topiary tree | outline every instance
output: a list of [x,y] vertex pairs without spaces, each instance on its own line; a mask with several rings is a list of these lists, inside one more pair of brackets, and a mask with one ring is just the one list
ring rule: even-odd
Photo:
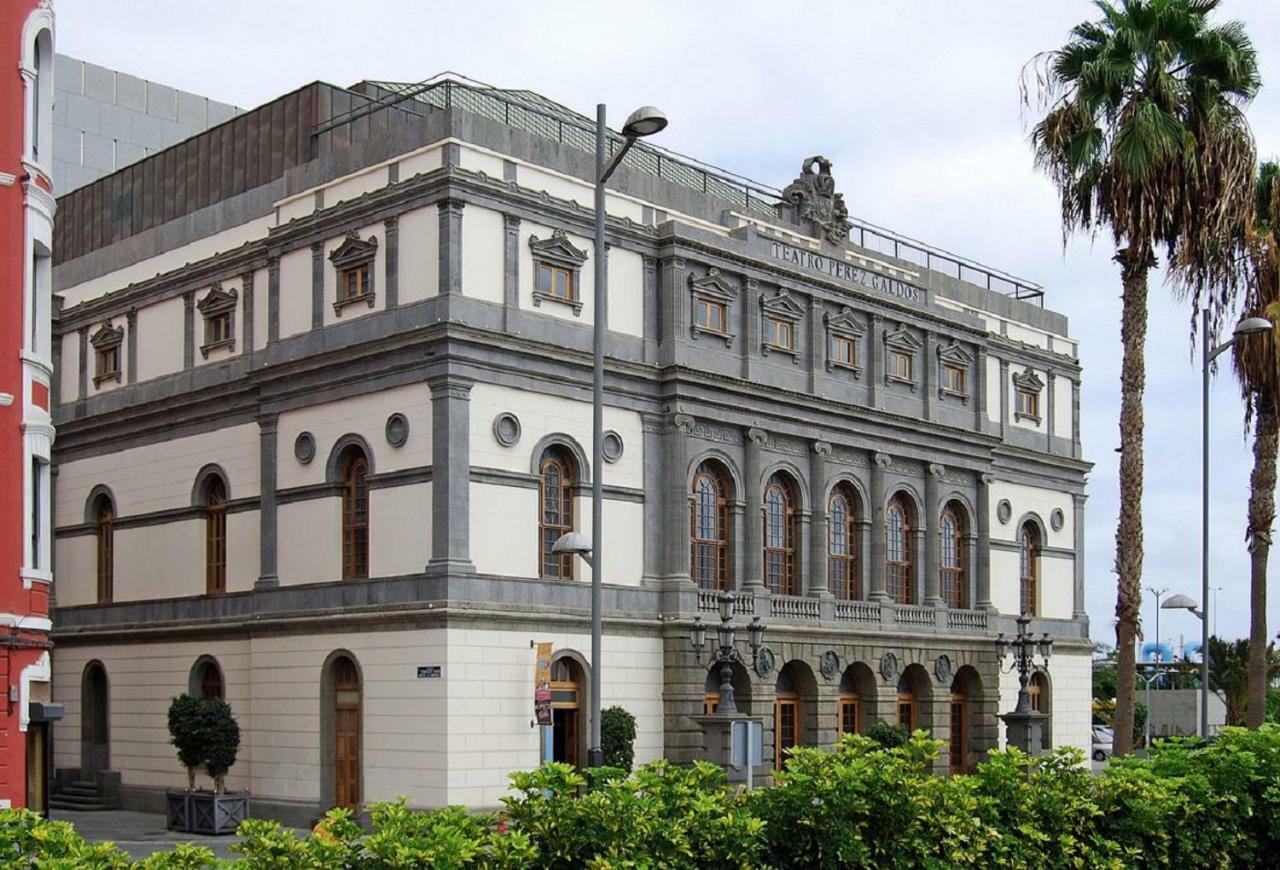
[[235,762],[240,742],[240,730],[228,703],[220,699],[206,699],[201,702],[201,736],[203,743],[203,763],[205,770],[214,781],[214,790],[217,795],[225,792],[224,777]]
[[601,735],[603,756],[605,765],[630,772],[633,766],[634,756],[633,742],[636,736],[636,721],[633,715],[623,708],[616,706],[602,710],[601,719]]
[[202,735],[203,721],[202,714],[204,701],[187,693],[172,699],[168,714],[168,727],[170,735],[170,742],[175,746],[179,762],[186,768],[188,776],[188,791],[194,791],[196,770],[201,766],[203,760],[204,740]]
[[909,741],[910,735],[905,727],[889,723],[883,720],[878,720],[867,729],[865,736],[879,744],[882,749],[892,749],[903,746]]

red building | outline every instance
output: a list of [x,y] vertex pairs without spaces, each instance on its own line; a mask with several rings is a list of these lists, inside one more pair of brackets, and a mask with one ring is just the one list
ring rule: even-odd
[[54,201],[51,173],[53,162],[52,136],[54,21],[50,0],[6,0],[0,7],[0,198],[0,378],[0,675],[5,691],[0,708],[0,806],[46,807],[48,724],[61,713],[50,701],[49,599],[52,580],[50,536],[50,451],[54,436],[49,410],[53,368],[50,331],[51,277]]

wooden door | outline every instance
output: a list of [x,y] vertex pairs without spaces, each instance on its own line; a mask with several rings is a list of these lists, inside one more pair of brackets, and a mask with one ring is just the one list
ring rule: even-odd
[[47,785],[49,777],[47,762],[48,757],[47,724],[34,722],[28,725],[26,753],[27,780],[26,785],[26,808],[48,815]]
[[950,773],[961,774],[969,772],[969,720],[967,698],[963,693],[953,693],[950,702]]
[[358,808],[361,800],[360,763],[361,729],[361,690],[359,676],[354,664],[350,659],[341,658],[334,662],[334,762],[335,806]]
[[581,766],[580,748],[582,740],[580,729],[581,717],[581,677],[579,667],[570,659],[560,658],[552,663],[550,688],[552,697],[553,719],[553,760],[577,767]]
[[109,705],[107,676],[101,664],[94,662],[86,670],[82,681],[81,766],[86,779],[92,779],[94,772],[110,770],[109,751],[110,740],[109,729]]
[[785,750],[792,748],[798,744],[799,715],[799,705],[798,698],[793,695],[779,695],[775,701],[775,767],[778,771],[783,769],[786,754]]

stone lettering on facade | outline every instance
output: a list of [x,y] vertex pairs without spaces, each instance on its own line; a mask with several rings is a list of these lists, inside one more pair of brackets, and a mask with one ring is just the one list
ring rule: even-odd
[[927,291],[909,283],[873,272],[838,259],[776,241],[770,244],[770,252],[772,257],[785,263],[820,273],[827,277],[901,299],[916,305],[924,305],[927,299]]

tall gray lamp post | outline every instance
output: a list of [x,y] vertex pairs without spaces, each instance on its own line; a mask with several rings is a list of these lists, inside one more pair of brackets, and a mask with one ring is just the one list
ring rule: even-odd
[[1200,702],[1201,710],[1199,732],[1202,738],[1208,736],[1207,713],[1209,689],[1209,670],[1208,631],[1207,627],[1209,623],[1206,612],[1202,611],[1194,600],[1185,594],[1178,593],[1170,596],[1161,604],[1160,609],[1186,609],[1202,621],[1204,642],[1201,649],[1202,663]]
[[1202,605],[1206,611],[1202,616],[1202,676],[1200,722],[1200,733],[1202,738],[1208,738],[1209,631],[1210,625],[1207,612],[1210,600],[1209,555],[1209,404],[1210,367],[1213,360],[1233,346],[1242,336],[1272,331],[1273,325],[1269,320],[1258,317],[1247,318],[1239,323],[1228,341],[1211,350],[1209,345],[1210,327],[1210,311],[1206,308],[1202,313],[1202,509]]
[[[1048,633],[1043,633],[1039,639],[1029,629],[1031,618],[1023,614],[1016,619],[1017,632],[1014,638],[1008,639],[1002,631],[996,641],[998,665],[1002,671],[1008,673],[1016,670],[1019,676],[1019,689],[1015,710],[1000,716],[1006,723],[1007,742],[1030,755],[1039,755],[1042,750],[1042,737],[1045,715],[1032,709],[1030,693],[1028,687],[1031,675],[1037,666],[1036,657],[1040,658],[1039,666],[1047,669],[1053,643]],[[1008,668],[1004,668],[1004,658],[1012,653],[1012,662]]]
[[606,104],[597,105],[594,213],[593,379],[592,522],[592,538],[589,542],[579,533],[567,533],[553,544],[553,552],[590,556],[592,579],[591,604],[592,618],[590,700],[591,709],[588,766],[603,766],[601,730],[602,653],[602,624],[603,596],[602,583],[603,501],[602,497],[603,445],[604,347],[607,323],[607,288],[605,184],[637,139],[658,133],[669,123],[664,113],[654,106],[642,106],[628,117],[622,129],[624,142],[612,158],[608,159],[608,131],[606,125]]

